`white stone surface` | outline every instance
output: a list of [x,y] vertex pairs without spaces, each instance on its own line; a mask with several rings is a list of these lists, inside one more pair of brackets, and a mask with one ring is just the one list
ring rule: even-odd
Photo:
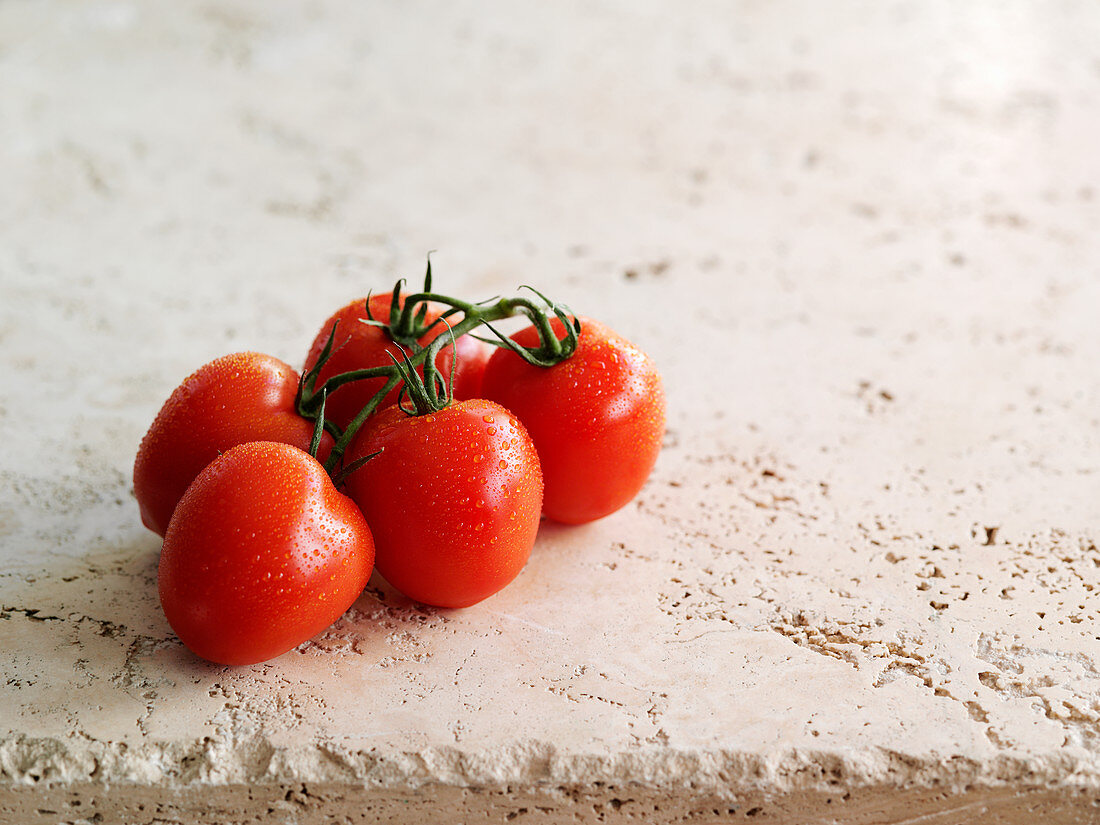
[[[1100,14],[1090,3],[263,3],[9,2],[0,4],[0,748],[0,821],[557,821],[964,822],[1097,823],[1100,807],[1100,331]],[[418,274],[431,248],[441,290],[486,297],[531,282],[636,340],[663,366],[671,409],[666,450],[636,506],[582,529],[544,526],[530,564],[513,586],[473,609],[446,612],[410,604],[378,579],[332,631],[266,665],[228,670],[195,660],[171,635],[155,597],[157,538],[141,528],[128,477],[137,443],[164,398],[192,368],[227,351],[261,349],[298,365],[321,320],[347,300]]]

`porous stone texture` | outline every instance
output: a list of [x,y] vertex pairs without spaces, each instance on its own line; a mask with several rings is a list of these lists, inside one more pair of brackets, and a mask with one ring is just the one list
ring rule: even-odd
[[[1089,3],[639,3],[47,2],[0,3],[0,640],[0,822],[761,822],[816,825],[1100,822],[1100,413],[1100,152],[1100,17]],[[469,610],[438,610],[410,603],[378,578],[330,631],[266,665],[229,669],[198,661],[171,635],[155,595],[158,538],[141,528],[129,478],[135,447],[164,398],[195,367],[230,350],[259,349],[298,365],[323,318],[347,301],[419,273],[431,248],[440,291],[486,298],[530,282],[649,350],[664,372],[670,408],[666,445],[650,483],[628,509],[586,527],[543,525],[530,564],[509,588]]]

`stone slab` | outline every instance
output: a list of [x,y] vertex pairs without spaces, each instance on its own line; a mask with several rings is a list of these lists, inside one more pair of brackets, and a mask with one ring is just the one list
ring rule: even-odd
[[[139,3],[42,1],[0,3],[0,674],[0,822],[747,821],[784,823],[1091,823],[1100,820],[1100,470],[1099,372],[1100,246],[1100,19],[1087,4],[899,3]],[[297,364],[331,309],[402,276],[417,278],[430,248],[441,290],[488,297],[530,282],[625,334],[651,353],[664,371],[670,404],[668,441],[651,482],[630,508],[581,529],[543,525],[532,560],[515,584],[473,609],[446,612],[409,603],[378,578],[332,630],[268,664],[230,670],[196,661],[170,634],[154,594],[158,541],[140,526],[128,476],[139,437],[170,390],[196,366],[225,352],[256,348]]]

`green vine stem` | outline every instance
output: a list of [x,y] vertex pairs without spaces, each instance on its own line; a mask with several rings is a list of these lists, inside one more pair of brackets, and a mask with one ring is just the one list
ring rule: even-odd
[[[332,353],[336,332],[336,323],[315,365],[303,376],[298,389],[297,407],[300,414],[316,422],[334,437],[335,445],[324,467],[332,475],[356,434],[390,391],[405,381],[402,395],[410,394],[417,412],[445,407],[450,401],[450,382],[437,370],[436,359],[440,351],[462,336],[484,327],[494,334],[496,340],[477,337],[487,343],[511,349],[527,362],[540,367],[551,367],[570,357],[576,349],[581,326],[575,316],[565,305],[553,302],[532,287],[523,287],[534,296],[519,295],[473,303],[431,291],[431,267],[429,258],[424,290],[409,296],[402,302],[399,296],[404,279],[395,284],[389,324],[383,323],[370,316],[362,322],[381,327],[402,350],[403,360],[389,365],[349,371],[328,378],[318,387],[317,382],[324,364]],[[373,378],[386,378],[386,382],[343,430],[323,417],[324,398],[345,384]],[[493,327],[494,322],[525,315],[538,331],[539,343],[537,347],[523,347]],[[431,323],[425,323],[429,302],[449,307]],[[447,334],[438,334],[427,347],[422,347],[417,340],[440,326],[447,327]],[[423,382],[416,377],[416,387],[410,387],[410,373],[415,374],[417,366],[423,368]],[[560,339],[551,325],[555,318],[562,323],[564,334]]]

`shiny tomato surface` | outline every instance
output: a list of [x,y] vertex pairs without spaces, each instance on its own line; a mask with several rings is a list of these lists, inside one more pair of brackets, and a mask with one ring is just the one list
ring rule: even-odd
[[158,589],[165,616],[183,643],[197,655],[220,664],[239,665],[261,662],[285,653],[328,627],[357,599],[372,571],[374,548],[370,529],[354,502],[336,490],[322,466],[304,451],[283,443],[254,442],[234,447],[207,466],[187,490],[170,521],[159,562]]
[[[308,451],[315,425],[296,413],[295,402],[299,378],[293,367],[271,356],[251,351],[223,356],[199,368],[174,391],[159,412],[139,446],[133,472],[134,490],[145,526],[163,536],[176,505],[192,481],[215,457],[235,446],[252,441],[280,441]],[[328,456],[334,441],[326,433],[318,453],[322,461]]]
[[358,435],[347,457],[349,462],[372,453],[380,453],[348,477],[346,488],[371,526],[377,549],[376,563],[380,573],[402,593],[421,602],[442,607],[463,607],[475,604],[500,590],[517,576],[530,554],[539,525],[542,496],[542,480],[535,448],[521,423],[499,405],[483,400],[467,400],[428,415],[410,416],[393,406],[376,415]]
[[[640,349],[599,322],[581,318],[582,329],[574,355],[549,369],[529,364],[509,349],[497,349],[484,371],[483,395],[511,411],[525,426],[538,449],[545,485],[543,511],[549,518],[566,523],[585,523],[619,510],[638,493],[651,472],[660,449],[665,426],[665,398],[660,374],[651,359]],[[536,329],[528,326],[511,337],[528,348],[539,345]],[[564,332],[560,321],[553,322],[559,337]]]

